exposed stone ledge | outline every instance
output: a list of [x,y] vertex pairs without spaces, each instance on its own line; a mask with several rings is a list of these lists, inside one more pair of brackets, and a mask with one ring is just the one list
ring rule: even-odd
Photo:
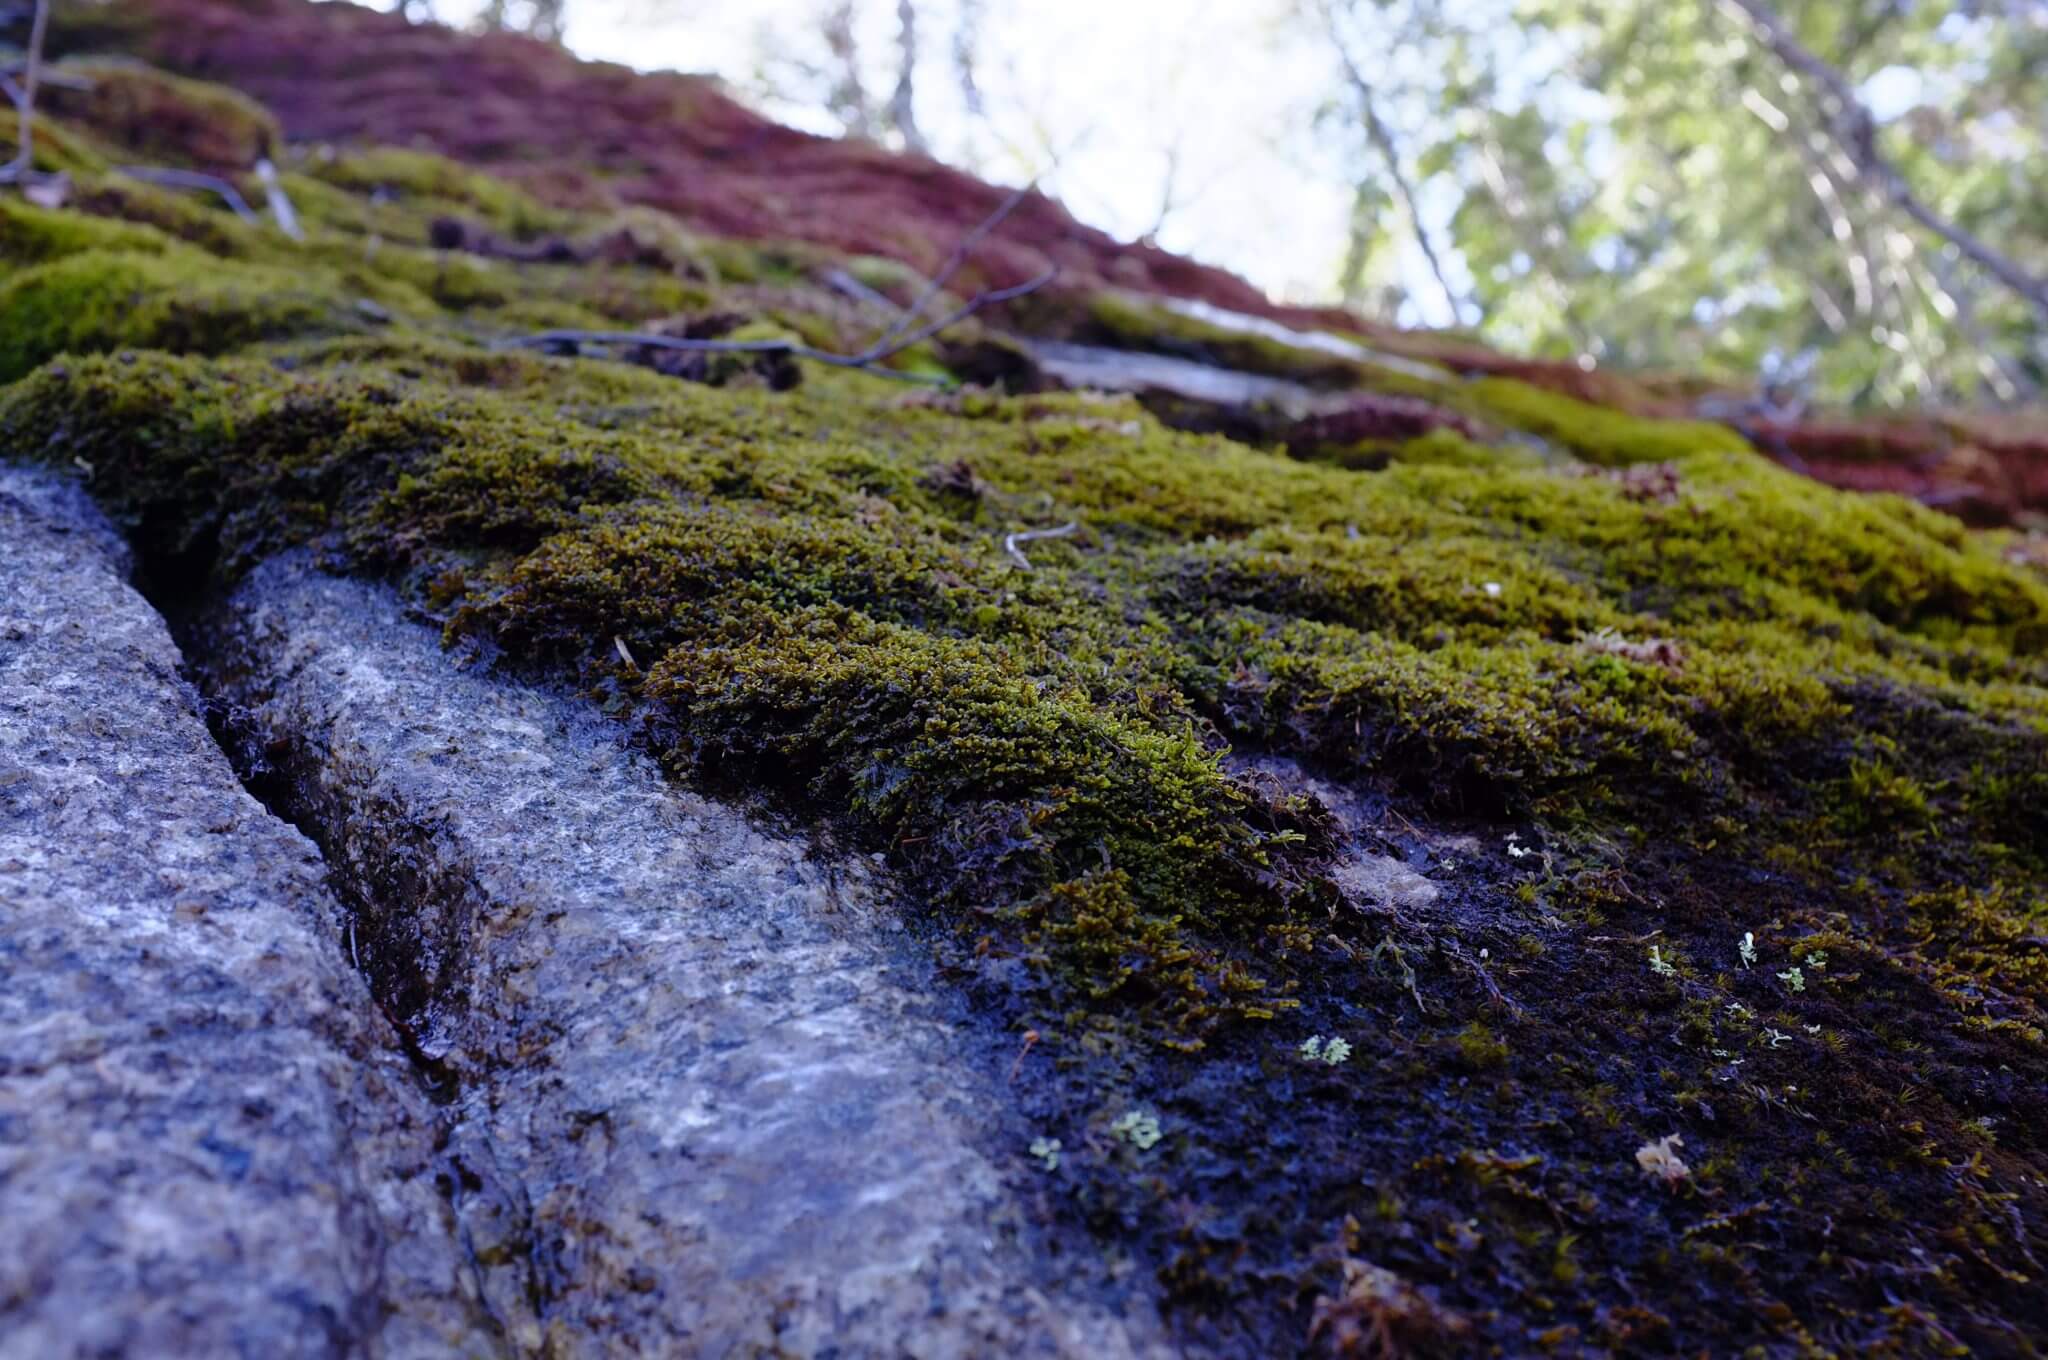
[[1093,1249],[1073,1253],[1059,1272],[1004,1175],[1028,1174],[1000,1092],[965,1059],[923,955],[903,939],[889,885],[865,860],[823,857],[725,807],[676,789],[582,704],[455,667],[432,629],[406,621],[388,591],[321,575],[297,556],[267,564],[202,619],[195,635],[209,686],[237,712],[231,730],[278,804],[323,842],[343,895],[359,913],[361,960],[426,1067],[446,1083],[459,1217],[485,1273],[487,1294],[518,1350],[545,1353],[1123,1356],[1164,1352],[1149,1302],[1111,1299]]
[[346,960],[341,909],[325,888],[314,848],[250,797],[204,726],[163,621],[126,582],[126,549],[78,491],[41,475],[0,467],[0,971],[0,1357],[489,1354],[499,1348],[481,1308],[435,1176],[432,1112],[393,1036]]

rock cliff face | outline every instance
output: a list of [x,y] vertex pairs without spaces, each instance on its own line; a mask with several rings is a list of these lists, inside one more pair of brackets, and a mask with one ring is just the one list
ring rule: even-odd
[[435,1123],[428,1098],[350,962],[344,913],[324,883],[317,850],[248,795],[206,727],[163,622],[126,582],[126,549],[77,489],[40,474],[0,469],[0,864],[0,1194],[8,1227],[0,1243],[0,1355],[325,1355],[359,1352],[374,1338],[391,1355],[487,1353],[496,1343],[449,1205],[435,1185]]
[[[42,124],[41,164],[70,172],[61,206],[0,202],[0,1300],[0,1355],[536,1355],[2037,1354],[2048,1319],[2048,554],[2035,538],[1794,476],[1730,426],[1674,413],[1657,384],[1477,361],[1453,344],[1270,309],[1066,229],[1039,204],[952,305],[1059,237],[1069,276],[863,367],[844,367],[921,288],[903,265],[762,205],[739,235],[601,156],[552,198],[427,151],[307,139],[459,123],[419,76],[474,54],[499,93],[539,70],[577,107],[625,108],[717,146],[744,115],[701,92],[332,7],[155,0],[70,21],[71,81]],[[249,51],[373,41],[400,93],[341,128],[339,65],[279,89]],[[307,240],[114,170],[136,162],[229,175],[260,203],[255,156],[277,157]],[[896,184],[936,171],[807,141],[791,162]]]

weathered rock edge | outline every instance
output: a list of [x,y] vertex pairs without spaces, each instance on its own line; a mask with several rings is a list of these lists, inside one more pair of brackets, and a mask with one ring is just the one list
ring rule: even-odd
[[76,1356],[447,1356],[499,1351],[436,1179],[432,1113],[395,1039],[345,958],[343,912],[324,886],[316,849],[250,797],[204,725],[163,621],[127,582],[127,552],[82,493],[43,474],[0,466],[0,1190],[0,1356],[15,1360]]
[[1090,1246],[1061,1258],[995,1160],[1024,1138],[994,1084],[966,1061],[925,957],[901,937],[886,880],[864,861],[831,860],[671,784],[581,703],[455,667],[432,629],[407,621],[389,591],[322,575],[298,554],[269,563],[200,614],[191,633],[206,684],[231,709],[230,738],[280,808],[323,843],[339,889],[359,913],[361,962],[446,1101],[457,1213],[505,1332],[522,1353],[1137,1356],[1169,1353],[1149,1299],[1114,1287]]

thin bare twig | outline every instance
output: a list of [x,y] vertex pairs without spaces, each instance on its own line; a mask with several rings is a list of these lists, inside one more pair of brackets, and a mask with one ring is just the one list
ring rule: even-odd
[[268,205],[281,231],[293,241],[303,241],[305,237],[294,209],[273,163],[267,157],[257,160],[255,171],[265,190]]
[[823,350],[794,341],[774,340],[742,341],[680,338],[642,332],[554,329],[504,342],[517,348],[582,343],[656,348],[689,352],[783,354],[836,367],[855,368],[900,381],[949,386],[951,380],[933,375],[901,372],[879,367],[883,362],[987,306],[1026,295],[1048,285],[1058,272],[1053,266],[1023,284],[982,292],[953,312],[918,329],[850,355]]
[[879,342],[866,351],[857,366],[862,366],[891,356],[937,334],[991,304],[1015,299],[1036,292],[1057,277],[1057,265],[1050,265],[1042,273],[1023,283],[980,293],[952,312],[894,340],[885,346]]
[[17,88],[10,79],[8,94],[18,113],[18,146],[13,160],[0,169],[0,183],[22,182],[33,178],[33,121],[35,100],[41,69],[41,59],[49,16],[50,0],[36,0],[23,83]]
[[1038,181],[1035,177],[1013,191],[980,223],[962,238],[946,261],[908,308],[873,342],[870,348],[879,348],[888,344],[911,325],[965,263],[971,251],[1011,214],[1035,188]]
[[260,225],[261,218],[232,183],[219,177],[199,172],[160,167],[140,166],[114,167],[118,174],[167,187],[197,190],[217,194],[241,220],[252,225]]
[[1028,571],[1034,569],[1019,545],[1025,542],[1066,537],[1076,532],[1080,526],[1074,520],[1052,529],[1016,532],[1006,536],[1003,544],[1005,552],[1019,569]]

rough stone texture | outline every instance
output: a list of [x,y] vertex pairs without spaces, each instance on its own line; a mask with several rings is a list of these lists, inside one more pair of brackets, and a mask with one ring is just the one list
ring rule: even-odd
[[1119,1356],[1163,1353],[1156,1319],[1142,1297],[1113,1302],[1092,1251],[1077,1251],[1058,1279],[1006,1176],[1036,1176],[999,1092],[961,1056],[966,1038],[933,1009],[938,988],[885,902],[889,886],[866,863],[826,862],[730,809],[677,790],[582,704],[456,668],[431,629],[405,621],[388,592],[323,576],[292,557],[264,566],[198,628],[211,686],[243,711],[232,725],[291,815],[321,839],[345,892],[361,912],[363,963],[422,1054],[447,1080],[460,1218],[486,1273],[486,1293],[519,1351],[556,1355]]
[[312,846],[249,797],[198,715],[163,621],[125,581],[125,550],[79,492],[44,477],[0,467],[0,1357],[16,1360],[74,1356],[440,1356],[498,1350],[468,1291],[448,1207],[433,1183],[430,1107],[339,944],[344,925]]

